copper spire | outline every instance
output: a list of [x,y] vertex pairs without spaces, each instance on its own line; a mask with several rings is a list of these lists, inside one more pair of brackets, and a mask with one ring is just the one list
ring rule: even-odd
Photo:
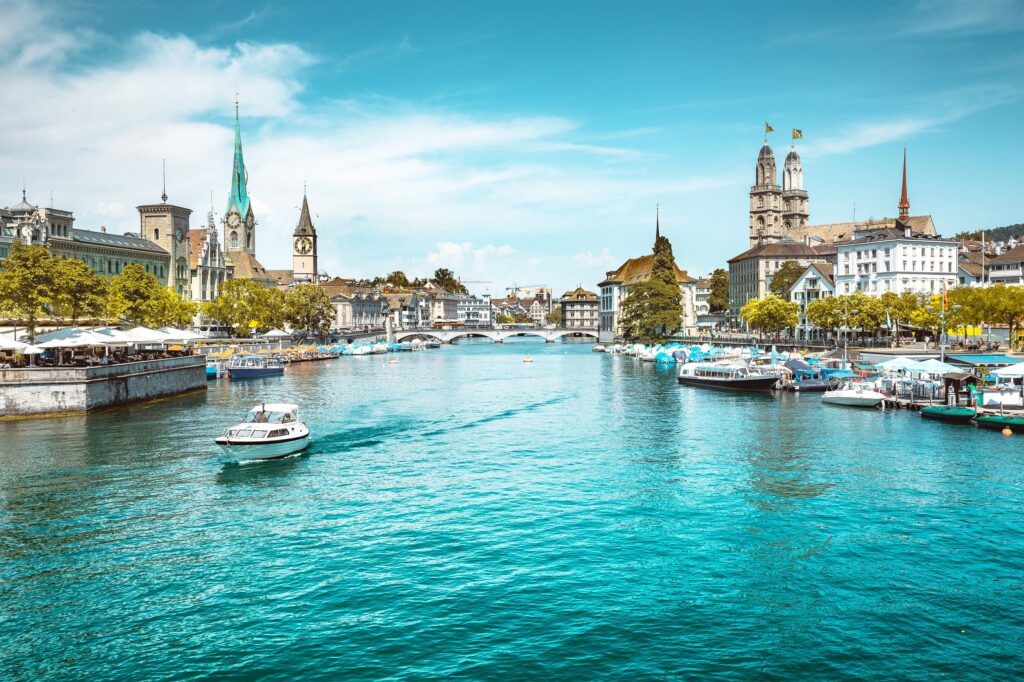
[[899,219],[904,221],[909,218],[910,203],[908,198],[907,187],[906,156],[906,144],[904,147],[903,171],[902,178],[902,190],[900,200],[898,205],[899,211]]

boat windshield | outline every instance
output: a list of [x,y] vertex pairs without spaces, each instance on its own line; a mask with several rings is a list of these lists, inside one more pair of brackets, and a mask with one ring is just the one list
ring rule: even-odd
[[245,418],[245,423],[274,423],[272,424],[288,423],[293,421],[291,414],[287,412],[268,412],[260,410],[248,412]]

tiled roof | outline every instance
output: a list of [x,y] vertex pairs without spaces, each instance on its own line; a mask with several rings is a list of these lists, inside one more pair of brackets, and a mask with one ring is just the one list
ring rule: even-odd
[[563,293],[563,301],[567,302],[576,301],[592,301],[597,302],[599,299],[596,293],[585,290],[581,286],[574,290]]
[[990,262],[999,264],[1008,263],[1014,263],[1024,261],[1024,243],[1011,249],[996,257]]
[[[622,266],[608,276],[604,283],[618,283],[623,286],[630,286],[650,279],[654,261],[654,254],[649,254],[640,257],[627,260]],[[689,283],[695,280],[684,271],[680,269],[673,259],[673,264],[677,282],[681,283]]]
[[754,258],[767,258],[771,257],[778,258],[823,257],[834,251],[834,248],[829,249],[813,246],[800,242],[784,241],[757,245],[727,261],[731,263]]
[[907,239],[936,241],[945,239],[938,235],[916,232],[911,228],[911,233],[907,238],[904,227],[907,223],[898,222],[897,226],[884,228],[873,231],[847,243],[858,244],[867,243],[897,239]]
[[153,242],[139,237],[79,229],[72,229],[73,241],[96,245],[148,251],[157,254],[167,254],[168,252]]
[[230,252],[229,256],[234,267],[233,277],[237,279],[251,279],[263,283],[277,283],[268,278],[268,271],[257,260],[255,256],[244,250],[237,250]]
[[[824,241],[829,242],[847,241],[853,239],[855,231],[887,228],[896,226],[897,218],[883,218],[876,220],[814,225],[790,228],[786,234],[794,240],[800,240],[806,237],[818,237]],[[911,216],[905,222],[909,224],[913,231],[925,234],[936,234],[934,223],[930,215]]]
[[207,229],[191,229],[188,233],[189,243],[190,247],[189,254],[190,269],[195,269],[199,266],[200,258],[205,246],[207,237]]

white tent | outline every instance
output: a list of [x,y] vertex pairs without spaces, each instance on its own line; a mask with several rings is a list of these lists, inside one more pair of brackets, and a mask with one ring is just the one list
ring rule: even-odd
[[265,338],[280,338],[291,337],[291,334],[281,330],[274,329],[262,335]]
[[36,355],[44,351],[37,347],[17,340],[7,336],[0,335],[0,350],[12,350],[23,355]]
[[207,338],[200,334],[185,330],[180,330],[168,327],[166,327],[155,330],[163,334],[170,340],[184,342]]
[[920,363],[920,367],[912,368],[910,371],[927,373],[932,374],[945,374],[956,371],[961,368],[949,364],[933,358]]
[[1019,378],[1024,377],[1024,362],[996,369],[991,372],[994,374],[1002,378]]
[[143,326],[138,326],[125,332],[135,338],[135,343],[148,344],[163,344],[178,339],[172,338],[169,335],[154,329]]
[[900,356],[881,363],[877,367],[888,370],[919,370],[922,364],[919,362],[904,356]]
[[36,337],[36,346],[43,349],[54,348],[67,348],[97,346],[107,345],[111,338],[102,334],[97,334],[78,327],[69,327],[44,334]]

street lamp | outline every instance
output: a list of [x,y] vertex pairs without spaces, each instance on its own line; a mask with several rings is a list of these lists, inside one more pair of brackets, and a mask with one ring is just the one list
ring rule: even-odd
[[850,325],[851,322],[850,315],[856,316],[859,312],[858,310],[849,311],[848,298],[844,299],[845,319],[844,350],[844,369],[848,369],[848,339],[851,328]]
[[[940,316],[941,322],[941,330],[940,353],[940,361],[944,362],[945,356],[945,350],[947,339],[946,340],[945,317],[945,305],[943,304]],[[952,308],[954,312],[962,308],[960,305],[953,305]]]

